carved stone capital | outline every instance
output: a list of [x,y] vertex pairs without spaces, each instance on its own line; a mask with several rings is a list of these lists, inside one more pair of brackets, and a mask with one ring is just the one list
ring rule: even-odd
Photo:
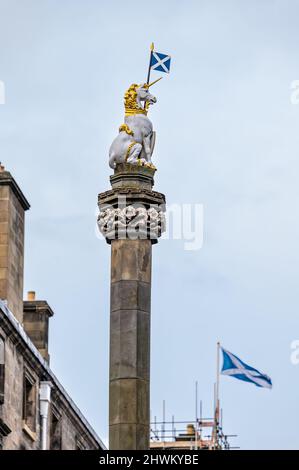
[[112,207],[101,210],[98,219],[98,226],[100,231],[106,239],[110,241],[116,239],[146,239],[157,240],[166,229],[165,214],[161,209],[152,207],[148,209],[141,207],[134,207],[133,205],[129,205],[123,208],[114,208]]
[[106,239],[108,243],[115,239],[150,239],[154,244],[166,229],[165,216],[165,196],[161,193],[152,190],[154,170],[150,168],[127,164],[119,164],[110,178],[112,189],[99,194],[98,199],[98,204],[100,212],[98,218],[98,226],[100,231]]

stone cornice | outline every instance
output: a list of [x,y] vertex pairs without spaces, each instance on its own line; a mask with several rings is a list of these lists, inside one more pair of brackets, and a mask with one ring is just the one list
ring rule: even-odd
[[51,317],[55,314],[47,302],[42,300],[26,300],[22,302],[24,307],[24,312],[40,312],[45,313],[50,317]]
[[20,188],[13,177],[10,172],[6,171],[0,171],[0,186],[10,186],[25,211],[29,209],[30,205]]
[[165,195],[159,192],[146,189],[141,189],[128,187],[126,188],[121,188],[114,190],[114,189],[103,192],[98,195],[98,203],[101,205],[105,204],[110,203],[114,200],[116,202],[119,198],[124,197],[127,199],[133,199],[137,200],[141,202],[144,201],[148,201],[148,203],[157,204],[165,204],[166,200]]

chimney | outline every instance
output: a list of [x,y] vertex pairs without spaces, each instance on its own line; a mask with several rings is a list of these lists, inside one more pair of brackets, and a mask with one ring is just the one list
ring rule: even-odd
[[0,298],[7,301],[8,308],[10,309],[18,321],[22,324],[23,316],[23,283],[24,261],[24,233],[25,211],[31,207],[10,172],[6,171],[3,165],[0,162]]
[[53,316],[53,311],[46,301],[42,300],[36,300],[36,295],[34,291],[29,291],[27,295],[27,300],[24,301],[24,313],[23,317],[24,329],[36,347],[47,362],[49,363],[50,359],[48,351],[49,322],[49,318]]

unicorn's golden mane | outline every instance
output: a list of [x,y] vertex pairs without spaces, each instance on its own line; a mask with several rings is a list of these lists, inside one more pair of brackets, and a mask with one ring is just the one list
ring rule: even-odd
[[124,98],[124,103],[126,110],[127,108],[132,109],[138,109],[137,100],[136,101],[137,95],[137,91],[136,91],[139,85],[137,84],[132,84],[129,88],[125,93]]
[[147,114],[148,107],[149,107],[148,103],[146,103],[146,108],[144,109],[139,107],[137,103],[137,91],[136,91],[138,87],[143,86],[136,84],[132,84],[125,93],[124,97],[124,101],[125,111],[126,115],[141,114]]

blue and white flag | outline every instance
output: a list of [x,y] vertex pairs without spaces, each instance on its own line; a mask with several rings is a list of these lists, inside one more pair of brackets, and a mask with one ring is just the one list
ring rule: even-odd
[[151,70],[154,70],[162,72],[169,73],[170,69],[171,56],[167,55],[153,51],[152,50],[150,65]]
[[250,382],[254,384],[259,387],[272,388],[272,382],[270,378],[266,375],[253,368],[242,361],[236,356],[230,352],[226,350],[221,347],[223,355],[223,364],[221,374],[231,376],[240,380]]

